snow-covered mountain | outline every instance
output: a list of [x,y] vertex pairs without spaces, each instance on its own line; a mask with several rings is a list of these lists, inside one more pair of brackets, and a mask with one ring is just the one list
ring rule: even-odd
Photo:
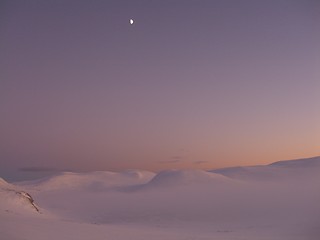
[[[282,161],[263,166],[235,167],[210,171],[194,170],[168,170],[157,173],[135,170],[118,173],[108,172],[73,173],[65,172],[43,179],[11,184],[0,178],[0,235],[4,240],[23,239],[55,239],[131,239],[180,240],[184,239],[207,240],[211,239],[224,240],[228,239],[269,240],[318,240],[320,235],[319,219],[320,215],[320,156],[316,158]],[[41,210],[42,215],[37,212],[37,205]]]
[[35,212],[33,211],[39,212],[39,209],[30,194],[24,191],[20,188],[12,184],[10,184],[4,180],[5,179],[0,178],[0,200],[1,198],[0,207],[0,211],[15,212],[28,211]]
[[296,180],[301,180],[301,178],[308,178],[320,175],[320,157],[309,158],[304,159],[281,161],[272,163],[268,165],[255,166],[235,167],[224,168],[220,169],[212,170],[210,172],[224,175],[224,176],[235,179],[242,180],[268,181],[289,180],[293,181]]
[[315,157],[302,159],[290,160],[280,161],[269,164],[269,166],[283,167],[286,168],[303,168],[301,169],[308,168],[320,168],[320,156]]
[[232,180],[220,174],[213,173],[201,170],[165,170],[157,174],[146,184],[149,188],[158,187],[177,187],[193,185],[201,185],[205,184],[212,185],[223,184],[232,182]]
[[38,180],[26,181],[19,184],[24,185],[40,190],[52,190],[75,189],[100,190],[104,190],[116,187],[133,185],[145,183],[154,177],[154,173],[146,171],[134,170],[128,170],[120,173],[105,171],[100,171],[83,173],[63,172],[55,176]]

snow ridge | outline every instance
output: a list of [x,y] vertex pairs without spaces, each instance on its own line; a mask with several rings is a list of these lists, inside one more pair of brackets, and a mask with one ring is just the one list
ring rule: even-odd
[[201,170],[166,170],[159,173],[148,183],[148,187],[157,187],[161,186],[166,187],[172,187],[184,185],[207,184],[212,184],[223,183],[228,182],[229,179],[222,175]]

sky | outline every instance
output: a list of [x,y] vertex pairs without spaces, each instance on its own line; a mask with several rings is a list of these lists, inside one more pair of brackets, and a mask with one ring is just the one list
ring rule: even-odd
[[[141,169],[151,170],[196,168],[209,169],[232,166],[264,164],[279,160],[300,158],[320,155],[320,2],[313,0],[245,0],[241,1],[139,0],[129,1],[37,0],[21,1],[1,1],[0,12],[0,117],[0,174],[8,176],[15,169],[21,173],[32,172],[70,170],[75,171]],[[132,17],[134,24],[128,23]]]

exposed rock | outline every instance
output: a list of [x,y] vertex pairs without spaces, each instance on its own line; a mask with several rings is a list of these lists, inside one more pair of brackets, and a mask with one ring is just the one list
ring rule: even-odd
[[37,206],[35,205],[34,200],[29,193],[22,191],[18,192],[15,193],[22,195],[20,196],[24,197],[27,201],[31,202],[30,203],[37,212],[40,212]]

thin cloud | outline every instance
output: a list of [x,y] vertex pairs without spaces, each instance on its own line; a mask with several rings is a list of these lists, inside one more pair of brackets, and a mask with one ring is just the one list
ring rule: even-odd
[[181,159],[175,159],[171,160],[168,160],[158,161],[158,163],[163,164],[173,164],[181,162]]
[[208,163],[208,161],[196,161],[192,163],[195,164],[196,164],[196,165]]
[[19,171],[26,172],[51,172],[60,171],[57,169],[53,168],[37,167],[25,167],[23,168],[19,168]]

